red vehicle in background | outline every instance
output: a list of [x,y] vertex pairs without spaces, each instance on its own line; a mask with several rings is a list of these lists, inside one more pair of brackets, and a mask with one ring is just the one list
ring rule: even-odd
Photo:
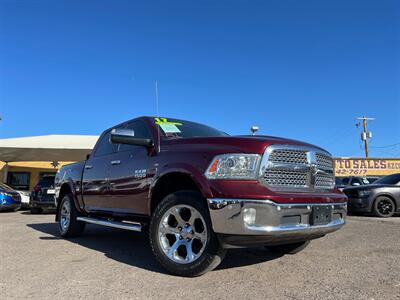
[[197,276],[215,268],[222,260],[228,248],[237,247],[266,246],[270,251],[295,252],[305,247],[310,240],[321,237],[344,226],[347,207],[345,196],[335,188],[333,161],[331,155],[321,148],[302,142],[281,138],[265,136],[230,136],[214,128],[188,121],[163,118],[141,117],[110,128],[102,134],[88,159],[61,168],[55,179],[57,216],[60,234],[66,238],[81,235],[86,222],[136,231],[148,228],[152,251],[160,264],[171,273],[182,276]]

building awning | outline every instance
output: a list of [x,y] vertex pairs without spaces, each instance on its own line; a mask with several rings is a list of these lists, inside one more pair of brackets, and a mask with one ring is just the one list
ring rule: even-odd
[[86,155],[91,152],[99,136],[71,135],[47,135],[45,136],[37,136],[16,138],[0,139],[0,161],[8,162],[29,161],[77,161],[85,159]]

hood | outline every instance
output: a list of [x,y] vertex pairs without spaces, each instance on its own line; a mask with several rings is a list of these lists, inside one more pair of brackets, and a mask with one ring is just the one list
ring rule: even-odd
[[317,148],[325,151],[325,150],[314,145],[299,141],[285,138],[269,136],[234,136],[212,137],[179,138],[175,139],[163,140],[161,146],[161,151],[165,150],[169,150],[172,148],[188,150],[204,150],[223,153],[227,153],[231,152],[263,154],[266,147],[275,144],[281,144],[292,145],[307,146]]

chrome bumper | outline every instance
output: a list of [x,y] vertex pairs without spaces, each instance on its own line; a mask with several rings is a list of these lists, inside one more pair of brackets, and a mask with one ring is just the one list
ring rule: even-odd
[[[347,203],[297,204],[279,204],[269,200],[237,199],[224,199],[210,198],[208,203],[213,229],[217,234],[248,236],[262,236],[264,241],[271,242],[278,242],[285,239],[289,240],[293,238],[306,240],[322,236],[328,233],[340,229],[345,223],[345,219],[347,211]],[[328,206],[332,206],[331,222],[323,225],[310,225],[312,208],[319,205]]]

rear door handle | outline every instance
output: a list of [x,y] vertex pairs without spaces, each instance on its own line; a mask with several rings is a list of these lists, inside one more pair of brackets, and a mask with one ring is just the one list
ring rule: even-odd
[[113,160],[112,162],[111,160],[111,165],[119,165],[121,163],[120,160]]
[[94,167],[91,165],[85,165],[85,167],[83,168],[87,169],[91,169]]

